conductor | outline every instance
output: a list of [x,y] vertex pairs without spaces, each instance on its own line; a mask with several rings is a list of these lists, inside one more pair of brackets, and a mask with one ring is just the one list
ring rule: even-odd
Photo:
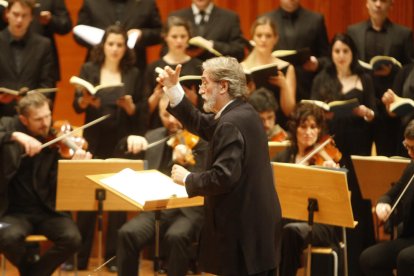
[[174,181],[185,186],[189,196],[205,196],[205,223],[201,232],[199,260],[202,271],[225,276],[234,275],[276,275],[280,258],[281,214],[279,202],[274,186],[267,145],[267,137],[258,114],[251,105],[244,101],[244,96],[247,90],[245,75],[240,65],[234,57],[219,57],[207,60],[202,64],[203,74],[199,92],[204,101],[203,109],[213,114],[205,114],[196,109],[184,95],[184,91],[178,81],[181,69],[180,64],[174,70],[167,66],[157,79],[164,89],[170,101],[168,109],[186,128],[209,142],[207,170],[200,172],[190,172],[180,165],[174,165],[172,169],[172,177]]

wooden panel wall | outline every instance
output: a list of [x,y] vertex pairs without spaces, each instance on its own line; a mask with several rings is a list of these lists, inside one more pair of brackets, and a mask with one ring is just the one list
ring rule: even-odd
[[[58,45],[61,58],[62,74],[62,80],[59,85],[59,89],[54,116],[55,119],[68,119],[73,125],[80,125],[83,121],[83,117],[74,113],[72,107],[72,103],[74,90],[72,86],[67,83],[70,76],[78,74],[80,67],[84,60],[85,50],[75,43],[71,34],[68,35],[58,37]],[[368,18],[366,7],[366,0],[302,0],[301,3],[305,7],[324,14],[328,31],[329,37],[332,37],[335,33],[345,31],[348,25]],[[249,30],[252,22],[260,15],[279,6],[279,0],[215,0],[215,3],[219,6],[233,10],[240,15],[242,31],[247,38],[250,38]],[[410,0],[394,0],[394,5],[390,15],[391,19],[395,22],[413,28],[414,26],[414,1]],[[164,21],[169,12],[190,5],[191,0],[156,0]],[[65,0],[75,25],[77,19],[77,14],[83,0]],[[159,46],[154,46],[148,49],[150,62],[158,58]]]

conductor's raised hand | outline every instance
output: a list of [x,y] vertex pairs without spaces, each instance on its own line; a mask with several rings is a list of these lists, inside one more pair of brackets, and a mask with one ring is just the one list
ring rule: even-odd
[[167,66],[160,72],[157,78],[157,82],[166,87],[167,88],[173,87],[174,86],[178,83],[180,74],[181,72],[182,65],[178,64],[174,71],[171,67]]

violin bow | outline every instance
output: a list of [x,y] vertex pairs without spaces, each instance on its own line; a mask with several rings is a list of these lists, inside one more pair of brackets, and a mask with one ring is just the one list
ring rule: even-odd
[[414,178],[414,174],[413,174],[408,182],[393,205],[390,211],[386,217],[385,216],[384,222],[387,221],[397,206],[403,196],[410,185]]
[[66,138],[79,131],[85,129],[98,123],[110,117],[110,114],[107,114],[88,123],[73,130],[45,143],[41,146],[42,149],[60,141],[65,139]]
[[321,150],[330,142],[332,138],[331,137],[329,138],[314,149],[305,156],[298,164],[303,164],[309,160],[311,158],[317,153]]

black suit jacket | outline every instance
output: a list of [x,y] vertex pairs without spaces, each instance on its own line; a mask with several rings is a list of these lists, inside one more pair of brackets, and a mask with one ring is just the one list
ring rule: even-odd
[[[387,36],[385,48],[383,55],[391,56],[395,58],[403,64],[407,64],[411,62],[413,58],[414,51],[413,50],[413,40],[412,31],[408,28],[388,21],[385,23],[386,31],[386,36]],[[354,41],[358,51],[359,58],[364,61],[368,62],[366,55],[366,33],[371,24],[369,20],[362,22],[352,25],[348,27],[347,32],[351,37]]]
[[[48,39],[36,34],[29,32],[27,34],[26,43],[23,50],[22,65],[21,72],[17,72],[10,44],[10,34],[7,28],[0,32],[0,87],[4,87],[16,90],[26,87],[30,89],[43,88],[49,88],[54,87],[55,81],[54,79],[53,68],[55,68],[51,45],[50,41]],[[0,115],[11,115],[15,114],[14,108],[15,102],[8,104],[0,104]]]
[[24,157],[24,151],[21,145],[11,140],[11,134],[16,131],[22,132],[30,135],[27,130],[20,122],[17,117],[4,117],[0,119],[0,217],[6,212],[9,204],[8,193],[8,188],[12,180],[18,172],[22,158],[34,158],[33,171],[33,178],[32,182],[35,190],[41,201],[50,212],[55,212],[56,187],[57,183],[57,166],[59,155],[57,148],[45,148],[38,154],[33,157]]
[[[64,0],[37,0],[36,2],[39,6],[35,8],[34,13],[34,19],[31,24],[31,30],[50,39],[52,44],[53,56],[55,60],[55,68],[53,71],[56,81],[60,80],[60,76],[59,57],[56,42],[53,34],[58,34],[62,35],[66,34],[70,32],[72,28],[72,22],[69,14]],[[52,16],[51,21],[46,25],[41,25],[38,19],[41,11],[47,11],[51,12]],[[0,18],[0,29],[2,30],[7,26],[7,22]],[[3,14],[4,8],[0,7],[0,14]]]
[[206,217],[201,236],[200,249],[200,264],[203,271],[221,275],[239,275],[247,269],[249,275],[277,268],[280,259],[281,221],[281,212],[279,203],[273,183],[273,176],[268,153],[267,138],[258,115],[251,105],[237,99],[226,107],[218,120],[214,119],[214,115],[201,113],[185,98],[174,108],[169,107],[169,111],[182,122],[187,129],[209,142],[209,155],[206,171],[191,173],[186,180],[186,188],[189,196],[204,195]]
[[[56,69],[54,71],[55,77],[57,81],[60,80],[60,74],[59,57],[58,53],[57,46],[54,35],[57,34],[62,35],[66,34],[70,32],[72,28],[72,22],[64,0],[37,0],[37,2],[40,6],[35,13],[35,18],[32,22],[31,27],[34,31],[50,39],[55,60]],[[52,13],[52,18],[48,25],[41,25],[37,18],[39,15],[40,11],[48,11]]]
[[[170,13],[169,16],[176,16],[181,17],[190,22],[193,32],[193,36],[201,35],[208,40],[214,41],[214,48],[225,56],[232,56],[238,59],[239,61],[243,59],[244,55],[244,44],[240,27],[240,20],[238,15],[231,11],[215,6],[209,16],[209,20],[205,26],[205,31],[203,35],[198,33],[195,21],[195,16],[191,8],[186,8]],[[209,53],[204,53],[198,59],[205,60],[214,56]]]
[[[401,199],[398,205],[398,209],[402,211],[402,218],[403,226],[401,234],[400,232],[400,237],[405,238],[410,238],[414,237],[414,212],[414,186],[412,182],[405,192]],[[400,179],[392,187],[388,192],[379,199],[379,202],[383,203],[387,203],[392,206],[400,195],[403,190],[406,186],[414,173],[414,164],[412,160],[411,162],[405,169]]]
[[[319,70],[323,68],[328,61],[329,51],[329,43],[325,24],[324,15],[299,7],[300,8],[293,13],[293,32],[287,35],[285,26],[289,20],[287,17],[286,12],[281,8],[279,8],[266,14],[265,15],[270,17],[275,23],[278,29],[279,39],[275,49],[290,50],[298,50],[304,48],[309,48],[314,56],[318,58],[319,66]],[[297,101],[310,98],[310,90],[315,73],[306,71],[300,66],[295,66],[295,72],[297,76],[297,91],[296,95]]]
[[[127,31],[136,28],[142,30],[142,36],[136,44],[135,49],[137,60],[136,62],[139,69],[143,72],[147,63],[145,47],[148,46],[160,43],[161,39],[160,33],[162,25],[158,8],[154,0],[127,0],[125,10],[123,15],[119,22]],[[113,0],[85,0],[79,12],[78,17],[77,25],[83,24],[103,29],[105,29],[109,26],[114,24],[118,21],[116,17],[115,4]],[[75,36],[76,41],[83,46],[90,47],[87,43]]]

